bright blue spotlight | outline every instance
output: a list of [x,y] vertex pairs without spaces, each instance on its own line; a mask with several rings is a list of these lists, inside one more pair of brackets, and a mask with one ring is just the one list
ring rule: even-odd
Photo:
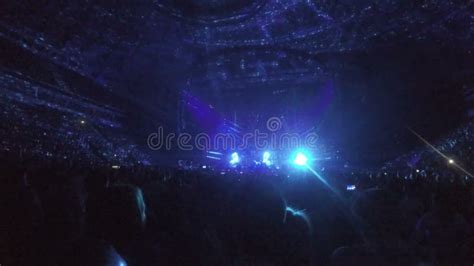
[[298,152],[295,157],[294,161],[293,162],[294,164],[300,166],[304,166],[306,165],[308,161],[308,157],[303,153],[302,152]]
[[237,152],[235,152],[231,154],[231,160],[228,162],[232,165],[235,165],[239,163],[240,161],[240,160],[239,156]]
[[267,151],[263,153],[262,163],[268,166],[272,164],[271,163],[270,159],[271,155],[270,152]]

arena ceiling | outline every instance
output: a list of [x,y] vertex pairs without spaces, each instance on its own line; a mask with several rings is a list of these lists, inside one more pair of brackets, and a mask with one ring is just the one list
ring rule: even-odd
[[[427,124],[427,116],[436,112],[450,112],[459,117],[454,123],[460,123],[468,114],[470,106],[465,100],[472,96],[474,67],[474,2],[437,0],[425,1],[411,1],[375,0],[371,1],[297,0],[217,0],[213,1],[191,0],[142,0],[138,1],[89,1],[72,3],[43,1],[11,1],[4,3],[0,15],[0,37],[3,42],[12,43],[38,57],[75,72],[94,81],[105,90],[130,100],[158,116],[175,115],[160,111],[157,105],[174,105],[173,96],[186,89],[200,95],[225,113],[249,107],[262,108],[261,102],[248,100],[253,98],[262,99],[263,95],[281,95],[284,100],[297,92],[296,100],[333,81],[339,105],[349,108],[339,115],[354,114],[353,120],[370,117],[396,125],[400,129],[404,124],[419,126]],[[276,112],[288,112],[288,101],[273,100]],[[391,126],[387,124],[376,131],[391,132],[379,144],[401,132],[390,131]],[[434,94],[443,96],[430,105],[423,106],[424,100]],[[429,125],[433,128],[443,128],[443,123],[453,119],[441,117],[441,125]],[[370,126],[374,122],[364,120],[358,127]],[[433,136],[439,136],[443,132],[434,130]],[[375,115],[375,111],[390,116]]]

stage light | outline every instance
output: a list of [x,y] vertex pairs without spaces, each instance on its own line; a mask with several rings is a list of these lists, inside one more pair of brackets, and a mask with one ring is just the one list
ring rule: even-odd
[[294,164],[300,166],[304,166],[306,165],[308,161],[308,157],[303,153],[302,152],[298,152],[296,155],[294,160],[293,161]]
[[80,122],[81,124],[85,124],[85,120],[81,120]]
[[237,152],[235,152],[231,154],[231,160],[228,162],[232,165],[235,165],[239,163],[240,161],[240,160],[239,156]]
[[270,162],[271,153],[267,151],[263,153],[262,163],[268,166],[271,165],[271,160]]
[[263,153],[263,161],[268,161],[271,155],[270,152],[267,151]]
[[454,160],[453,159],[449,159],[448,162],[450,164],[454,164]]

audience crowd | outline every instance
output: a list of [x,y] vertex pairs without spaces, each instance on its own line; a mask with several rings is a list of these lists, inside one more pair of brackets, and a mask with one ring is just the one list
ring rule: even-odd
[[[322,173],[327,185],[306,171],[282,171],[202,168],[182,170],[175,168],[160,168],[138,164],[117,168],[82,161],[74,162],[41,155],[21,156],[11,150],[2,150],[0,162],[1,193],[2,197],[0,227],[0,265],[316,265],[472,265],[474,261],[474,183],[471,175],[458,168],[472,169],[472,125],[469,124],[435,146],[455,160],[455,165],[431,150],[418,151],[399,158],[376,172],[363,171],[347,173],[329,170]],[[346,190],[347,185],[353,186],[355,190]]]

